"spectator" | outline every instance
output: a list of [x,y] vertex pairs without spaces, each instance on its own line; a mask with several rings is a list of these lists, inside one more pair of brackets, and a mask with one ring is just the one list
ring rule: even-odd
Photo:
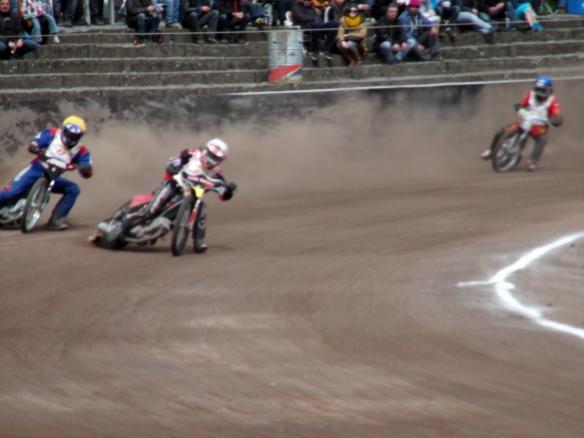
[[294,1],[292,0],[272,0],[274,5],[274,24],[276,25],[280,24],[281,25],[285,25],[288,21],[287,13],[289,13],[293,7]]
[[439,26],[441,20],[440,17],[436,11],[432,0],[421,0],[420,7],[420,13],[425,17],[429,19],[434,25]]
[[204,36],[204,40],[209,43],[217,43],[216,34],[219,16],[219,11],[212,9],[211,0],[183,0],[183,9],[182,13],[183,19],[183,26],[193,32],[192,38],[194,43],[198,43],[200,38],[203,37],[202,29],[206,27],[206,32]]
[[538,22],[536,14],[529,1],[530,0],[510,0],[509,2],[512,8],[514,15],[514,20],[522,20],[526,21],[528,25],[530,30],[536,32],[543,30],[543,26]]
[[104,7],[104,0],[89,0],[90,17],[91,24],[96,25],[105,25],[104,16],[103,17]]
[[440,59],[440,50],[437,37],[438,31],[431,21],[419,13],[420,5],[420,0],[410,0],[406,11],[399,16],[398,20],[402,28],[402,37],[403,41],[401,51],[395,57],[396,61],[400,62],[404,60],[410,53],[414,53],[420,60]]
[[311,3],[313,7],[317,12],[321,21],[324,21],[324,13],[326,9],[330,6],[330,4],[329,0],[311,0]]
[[497,21],[505,21],[507,14],[507,0],[481,0],[481,6],[482,10],[486,13],[490,20]]
[[362,55],[366,52],[364,42],[367,35],[367,30],[363,16],[359,12],[357,5],[353,5],[348,8],[345,16],[341,19],[337,37],[338,47],[339,51],[351,67],[360,65],[362,62]]
[[332,54],[336,46],[336,39],[338,32],[340,21],[344,15],[345,5],[345,0],[333,0],[332,5],[327,8],[324,13],[324,21],[321,28],[325,29],[324,55],[327,60],[332,60]]
[[309,40],[308,47],[309,56],[313,62],[318,62],[318,51],[319,53],[321,31],[322,25],[317,12],[312,5],[310,0],[297,0],[291,11],[293,23],[305,30]]
[[356,6],[360,15],[364,18],[368,16],[370,16],[371,9],[371,5],[369,4],[369,0],[348,0],[347,3],[347,7]]
[[74,23],[86,24],[83,20],[83,5],[82,1],[78,0],[65,0],[65,8],[63,12],[63,20],[62,25],[65,27],[72,27]]
[[150,37],[158,43],[163,43],[163,37],[159,33],[158,28],[160,19],[161,9],[153,5],[150,0],[127,0],[126,7],[126,22],[129,27],[136,30],[136,35],[133,42],[136,46],[142,45],[145,39]]
[[32,38],[37,44],[41,44],[43,41],[43,35],[50,34],[53,43],[59,43],[59,39],[57,35],[59,29],[54,18],[50,12],[50,3],[36,0],[24,0],[22,3],[22,12],[24,19],[29,20],[31,24],[30,34]]
[[37,48],[38,44],[30,39],[25,39],[21,21],[17,14],[11,11],[11,0],[0,0],[0,59],[13,59],[18,58],[31,51]]
[[459,0],[442,0],[439,6],[440,15],[443,21],[451,24],[468,25],[474,30],[482,34],[487,42],[492,42],[494,29],[492,25],[479,18],[475,13],[468,11],[462,10]]
[[396,3],[392,3],[387,8],[385,16],[378,20],[376,24],[376,35],[374,47],[384,62],[391,64],[396,62],[396,55],[401,51],[403,39],[402,32],[398,19],[398,6]]
[[[395,2],[395,0],[374,0],[371,9],[371,15],[375,20],[379,20],[385,16],[389,5]],[[398,15],[399,17],[399,12]]]
[[162,11],[161,17],[165,24],[168,29],[181,29],[182,27],[179,22],[180,8],[180,0],[157,0],[157,5]]
[[246,0],[217,0],[216,6],[219,12],[219,27],[222,31],[226,30],[232,32],[228,37],[228,42],[237,43],[237,42],[244,43],[246,42],[245,31],[250,19],[249,7],[247,7]]

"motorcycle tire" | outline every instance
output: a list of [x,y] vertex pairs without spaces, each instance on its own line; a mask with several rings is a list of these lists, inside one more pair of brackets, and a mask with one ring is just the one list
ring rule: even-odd
[[192,224],[189,224],[189,218],[193,208],[194,200],[191,196],[184,199],[176,215],[176,217],[173,223],[173,227],[171,243],[171,251],[173,256],[179,256],[183,251],[191,232]]
[[521,148],[516,146],[515,151],[508,151],[513,142],[518,141],[516,133],[504,133],[499,139],[495,145],[491,157],[493,170],[497,172],[507,172],[512,170],[519,162],[521,158]]
[[48,195],[47,191],[49,182],[45,177],[40,177],[34,184],[28,193],[26,203],[23,212],[21,223],[21,229],[24,234],[32,231],[38,223],[42,212],[48,202]]

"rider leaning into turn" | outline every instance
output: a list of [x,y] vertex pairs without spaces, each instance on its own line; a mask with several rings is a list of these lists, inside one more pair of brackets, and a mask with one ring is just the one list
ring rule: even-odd
[[[176,191],[180,189],[180,182],[183,177],[193,182],[199,183],[218,194],[220,199],[224,201],[231,199],[236,188],[235,183],[226,183],[219,165],[226,159],[229,153],[229,146],[222,139],[216,138],[207,142],[204,146],[182,150],[178,155],[171,157],[167,163],[163,183],[156,191],[153,199],[149,205],[147,211],[138,211],[135,216],[127,215],[131,226],[144,222],[158,214]],[[204,242],[205,230],[206,207],[202,207],[195,232],[195,252],[203,252],[208,248]]]
[[[552,79],[547,76],[541,76],[536,79],[533,89],[528,92],[520,103],[515,105],[515,109],[519,111],[524,110],[530,115],[538,119],[538,122],[533,123],[528,119],[524,120],[517,128],[521,131],[529,131],[530,135],[534,138],[535,146],[529,159],[527,165],[527,169],[531,171],[536,170],[537,166],[548,140],[548,130],[549,124],[558,127],[562,124],[562,118],[559,103],[557,99],[553,94],[553,88]],[[490,159],[492,154],[492,150],[501,136],[505,132],[504,129],[496,133],[488,150],[484,151],[481,157],[486,160]]]
[[[78,143],[86,131],[86,123],[81,117],[71,116],[66,118],[60,128],[52,128],[44,130],[37,134],[28,147],[29,152],[36,155],[29,165],[24,169],[9,183],[0,190],[0,207],[9,204],[26,193],[43,174],[44,170],[41,157],[49,155],[69,165],[75,166],[83,178],[90,178],[93,173],[90,153],[85,145]],[[65,219],[72,208],[80,192],[79,185],[62,177],[57,177],[52,192],[64,195],[53,210],[48,226],[53,230],[64,230],[68,228]]]

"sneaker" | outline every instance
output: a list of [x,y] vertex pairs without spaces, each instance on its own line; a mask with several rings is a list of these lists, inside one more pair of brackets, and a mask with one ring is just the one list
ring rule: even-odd
[[167,25],[168,30],[169,29],[175,29],[179,30],[182,29],[182,25],[178,22],[173,22]]
[[65,218],[51,218],[51,219],[47,225],[50,230],[57,231],[63,231],[69,228],[69,225],[65,222]]
[[60,43],[60,37],[59,39],[58,35],[54,34],[52,35],[51,36],[51,41],[53,44],[57,44]]
[[539,32],[544,30],[544,27],[539,23],[534,23],[531,28],[531,31],[535,32]]
[[310,58],[313,62],[317,62],[318,60],[318,54],[315,52],[309,52],[309,56]]
[[331,53],[326,51],[323,53],[324,59],[328,61],[332,61],[333,59],[333,57]]
[[133,45],[137,47],[144,46],[144,42],[142,38],[137,36],[133,38]]
[[526,167],[529,172],[532,172],[536,170],[537,168],[537,164],[535,161],[529,160]]
[[73,27],[72,19],[68,18],[65,18],[62,23],[62,26],[65,27]]
[[153,37],[153,41],[157,43],[158,44],[162,44],[164,41],[164,37],[161,35],[157,35]]
[[491,149],[487,149],[481,155],[481,157],[483,160],[487,160],[491,159],[492,152]]
[[213,37],[208,37],[210,38],[207,38],[206,42],[209,44],[219,44],[219,41]]

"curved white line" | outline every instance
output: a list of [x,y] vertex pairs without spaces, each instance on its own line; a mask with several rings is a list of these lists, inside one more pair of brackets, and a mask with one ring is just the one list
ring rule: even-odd
[[559,239],[549,244],[537,248],[522,256],[512,264],[500,270],[492,277],[487,281],[462,282],[457,285],[461,287],[481,285],[493,285],[496,293],[503,306],[509,310],[520,314],[531,319],[536,323],[547,328],[573,335],[584,339],[584,329],[544,318],[542,311],[534,307],[525,306],[513,296],[512,292],[515,288],[514,284],[507,279],[516,272],[523,269],[536,260],[546,255],[550,252],[562,246],[584,237],[584,232],[580,232]]

